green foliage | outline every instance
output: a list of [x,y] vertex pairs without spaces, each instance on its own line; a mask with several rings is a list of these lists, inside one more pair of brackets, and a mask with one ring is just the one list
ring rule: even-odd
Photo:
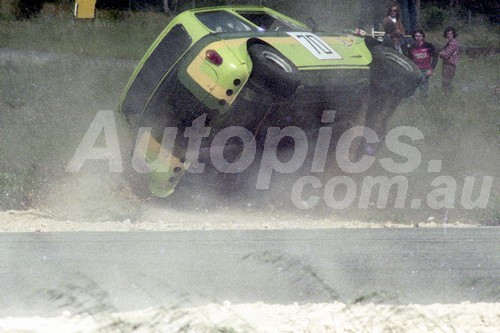
[[[421,6],[424,8],[430,6],[436,6],[443,9],[458,12],[468,13],[469,11],[474,15],[484,15],[489,19],[491,23],[498,24],[500,16],[499,13],[499,4],[498,0],[469,0],[465,1],[463,0],[459,1],[441,0],[421,0]],[[455,6],[451,6],[452,3]]]
[[424,29],[428,31],[432,31],[440,29],[445,25],[445,21],[449,19],[449,12],[443,9],[436,6],[430,6],[422,10],[421,15],[421,23]]
[[1,8],[0,10],[1,16],[6,18],[27,19],[32,17],[39,13],[43,5],[43,1],[37,0],[2,0],[0,3]]
[[3,19],[14,19],[19,16],[19,8],[18,6],[19,0],[0,0],[0,18]]
[[118,21],[122,21],[128,17],[127,12],[113,9],[109,9],[111,10],[107,10],[99,11],[98,14],[99,19],[105,20]]

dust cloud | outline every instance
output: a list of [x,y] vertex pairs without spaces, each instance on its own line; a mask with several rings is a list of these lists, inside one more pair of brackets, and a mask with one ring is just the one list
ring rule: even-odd
[[[490,208],[481,212],[457,210],[401,210],[392,208],[394,198],[390,198],[387,209],[378,209],[370,205],[367,210],[356,208],[357,202],[345,210],[331,210],[323,203],[313,210],[298,210],[290,200],[292,186],[299,177],[308,174],[300,171],[292,176],[273,174],[271,190],[255,190],[256,176],[260,161],[256,161],[250,171],[226,182],[220,176],[186,174],[173,195],[164,199],[138,197],[130,187],[125,174],[110,173],[107,161],[86,161],[80,173],[66,173],[66,168],[98,110],[115,110],[121,93],[133,68],[132,64],[111,62],[100,59],[88,60],[71,58],[55,59],[45,56],[38,62],[3,60],[1,77],[11,84],[2,93],[0,135],[3,141],[1,167],[2,174],[16,175],[19,185],[6,189],[11,198],[4,199],[4,209],[17,208],[37,209],[61,220],[84,221],[173,221],[186,220],[190,213],[194,220],[207,214],[222,214],[224,221],[236,220],[243,212],[250,221],[258,218],[256,212],[264,212],[277,220],[278,225],[284,221],[291,221],[295,225],[304,220],[313,225],[318,221],[331,221],[320,225],[335,227],[340,222],[393,223],[405,225],[424,223],[495,224],[498,184],[492,190]],[[416,146],[422,151],[423,161],[443,159],[443,172],[455,176],[459,183],[467,176],[497,176],[498,146],[488,138],[493,120],[484,119],[463,130],[454,130],[446,127],[446,122],[453,121],[457,127],[470,121],[459,112],[441,111],[437,123],[434,107],[425,108],[418,101],[415,105],[405,101],[400,107],[391,123],[392,128],[416,122],[426,138]],[[433,176],[423,171],[412,174],[409,185],[415,185],[411,194],[424,200]],[[121,116],[115,112],[122,156],[127,155],[133,135]],[[377,158],[392,156],[382,149]],[[372,174],[376,176],[383,174],[383,170],[373,169]],[[484,117],[492,117],[490,112],[484,112]],[[304,192],[306,198],[313,193]],[[314,192],[321,197],[321,190]]]

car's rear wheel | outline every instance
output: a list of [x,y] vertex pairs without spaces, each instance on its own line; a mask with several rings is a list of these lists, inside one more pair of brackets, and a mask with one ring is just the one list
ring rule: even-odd
[[250,79],[256,84],[260,86],[269,92],[281,97],[289,97],[295,92],[300,82],[300,74],[295,65],[277,50],[270,46],[262,44],[255,44],[249,47],[248,51],[253,63],[252,73]]
[[177,12],[179,5],[179,1],[181,0],[163,0],[163,4],[164,12],[167,14],[172,14]]
[[403,97],[411,96],[421,81],[421,73],[418,67],[408,58],[391,48],[381,45],[375,45],[370,48],[373,60],[371,66],[371,83],[377,90],[389,93]]

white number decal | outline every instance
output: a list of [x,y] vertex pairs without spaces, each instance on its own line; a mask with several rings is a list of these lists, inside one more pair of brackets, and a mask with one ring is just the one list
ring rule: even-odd
[[310,52],[316,57],[321,60],[339,60],[343,58],[325,42],[319,37],[312,33],[304,32],[288,32],[288,34],[294,38],[299,42]]

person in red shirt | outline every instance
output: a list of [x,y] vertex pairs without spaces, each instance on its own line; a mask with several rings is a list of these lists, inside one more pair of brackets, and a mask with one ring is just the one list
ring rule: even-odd
[[452,82],[455,76],[456,68],[459,62],[459,44],[456,39],[457,35],[455,28],[451,27],[447,27],[444,31],[444,36],[447,41],[446,45],[443,50],[439,53],[439,57],[443,60],[442,83],[442,87],[444,92],[449,93],[452,91]]
[[424,98],[427,98],[429,94],[429,79],[433,73],[438,61],[438,55],[434,45],[430,43],[425,41],[425,34],[423,30],[419,29],[413,33],[413,38],[415,43],[413,47],[410,48],[409,53],[409,58],[413,60],[413,61],[422,72],[422,80],[419,86],[419,90],[420,90]]

